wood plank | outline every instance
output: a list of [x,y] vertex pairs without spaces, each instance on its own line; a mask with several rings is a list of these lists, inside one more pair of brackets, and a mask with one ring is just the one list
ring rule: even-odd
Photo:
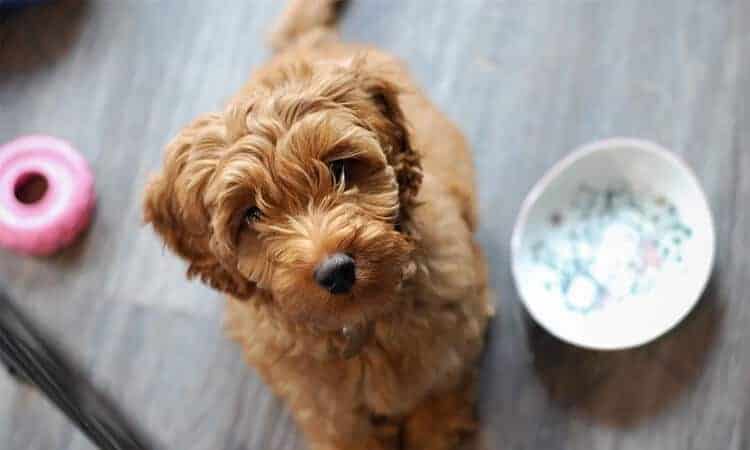
[[[481,439],[483,448],[658,449],[746,448],[750,444],[748,304],[743,290],[750,280],[750,261],[742,250],[750,238],[750,225],[744,205],[750,198],[750,116],[746,100],[750,91],[750,7],[744,0],[649,0],[538,2],[518,0],[412,1],[381,0],[372,2],[354,0],[341,24],[345,38],[374,43],[406,59],[430,96],[463,128],[476,152],[481,198],[481,239],[491,261],[493,283],[501,300],[482,368]],[[199,0],[96,2],[63,0],[0,19],[0,141],[22,133],[43,132],[70,139],[89,158],[96,173],[99,204],[94,226],[81,244],[53,259],[31,259],[0,253],[0,269],[17,299],[92,375],[94,379],[167,448],[214,449],[289,449],[303,446],[287,412],[242,362],[239,350],[221,336],[219,295],[183,278],[184,266],[166,253],[151,232],[139,226],[140,193],[148,173],[160,164],[161,148],[170,136],[196,114],[217,108],[268,54],[261,37],[282,4],[271,0],[226,0],[220,8]],[[707,295],[687,321],[663,339],[640,349],[614,353],[588,352],[561,343],[531,323],[520,305],[509,272],[509,237],[520,200],[547,168],[577,145],[614,134],[650,138],[678,151],[695,170],[713,206],[720,241],[716,274]],[[0,440],[13,449],[89,449],[91,445],[34,392],[0,374]]]

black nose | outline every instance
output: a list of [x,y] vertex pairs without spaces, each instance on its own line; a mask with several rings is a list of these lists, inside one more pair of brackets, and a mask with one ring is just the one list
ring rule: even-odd
[[342,253],[337,253],[328,257],[318,265],[314,273],[314,278],[318,284],[329,291],[333,294],[343,294],[350,291],[355,282],[355,262],[349,255]]

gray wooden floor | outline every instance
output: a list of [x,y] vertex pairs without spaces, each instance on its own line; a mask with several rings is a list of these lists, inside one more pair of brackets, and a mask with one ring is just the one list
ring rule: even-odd
[[[750,448],[750,306],[745,289],[750,283],[750,207],[750,3],[746,0],[526,0],[398,1],[354,0],[341,23],[346,39],[372,42],[405,58],[434,100],[458,122],[473,144],[479,169],[482,211],[481,240],[492,262],[492,281],[502,300],[483,365],[481,441],[485,449],[709,450]],[[0,272],[23,309],[44,325],[110,395],[168,449],[292,449],[303,445],[287,413],[241,361],[239,351],[220,334],[220,297],[205,287],[184,281],[182,264],[164,251],[152,233],[139,225],[140,195],[146,174],[160,163],[162,144],[193,116],[218,107],[268,54],[261,38],[283,3],[269,0],[100,0],[64,0],[0,18],[0,142],[25,133],[48,133],[72,140],[90,160],[97,175],[99,207],[92,229],[79,245],[52,259],[28,259],[0,252]],[[524,193],[551,164],[581,143],[615,135],[647,137],[677,150],[695,169],[711,200],[720,238],[717,270],[708,292],[692,315],[669,335],[642,349],[608,354],[578,350],[556,340],[529,322],[513,288],[508,266],[510,229]],[[0,446],[4,449],[88,449],[92,446],[37,393],[0,374]]]

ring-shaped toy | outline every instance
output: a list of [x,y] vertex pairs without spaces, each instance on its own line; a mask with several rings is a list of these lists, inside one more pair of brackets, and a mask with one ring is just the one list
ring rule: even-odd
[[35,255],[49,255],[72,243],[89,224],[95,203],[94,179],[86,160],[67,142],[53,137],[37,135],[20,137],[0,147],[0,245],[20,253]]

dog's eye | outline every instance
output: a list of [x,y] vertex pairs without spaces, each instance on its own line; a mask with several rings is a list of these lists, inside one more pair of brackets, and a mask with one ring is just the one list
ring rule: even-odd
[[245,211],[243,219],[249,226],[261,219],[262,213],[258,207],[254,206],[250,207]]
[[345,180],[346,164],[346,160],[340,159],[329,162],[329,167],[335,184],[338,184]]

